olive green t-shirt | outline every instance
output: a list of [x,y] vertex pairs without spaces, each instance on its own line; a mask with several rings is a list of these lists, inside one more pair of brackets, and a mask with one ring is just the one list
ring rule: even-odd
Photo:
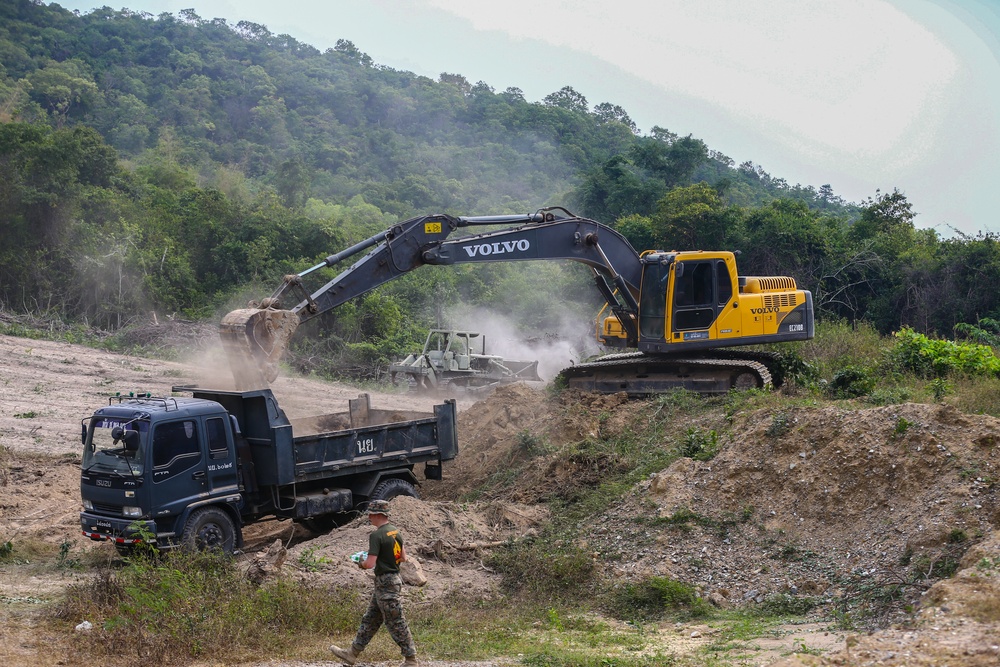
[[402,551],[403,541],[400,531],[390,523],[386,523],[370,534],[368,555],[376,555],[376,560],[374,571],[376,576],[388,573],[399,573],[399,563],[402,558]]

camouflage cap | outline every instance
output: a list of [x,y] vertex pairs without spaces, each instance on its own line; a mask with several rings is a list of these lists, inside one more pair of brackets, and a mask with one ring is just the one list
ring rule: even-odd
[[390,509],[389,500],[376,499],[369,502],[367,510],[367,514],[381,514],[387,516],[389,515]]

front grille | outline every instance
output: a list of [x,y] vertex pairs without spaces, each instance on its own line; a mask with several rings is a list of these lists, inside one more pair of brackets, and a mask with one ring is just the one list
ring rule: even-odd
[[767,294],[763,295],[763,303],[765,307],[777,307],[781,308],[796,307],[796,296],[795,292],[790,294],[785,294],[771,295]]
[[106,514],[112,514],[120,516],[122,515],[122,506],[118,505],[111,505],[107,504],[93,503],[94,511],[100,512]]

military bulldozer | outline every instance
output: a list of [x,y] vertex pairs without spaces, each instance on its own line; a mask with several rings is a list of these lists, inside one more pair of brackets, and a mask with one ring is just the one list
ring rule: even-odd
[[486,354],[485,335],[475,332],[435,329],[430,331],[422,351],[418,353],[410,354],[403,360],[389,366],[391,382],[398,384],[405,380],[411,389],[417,391],[430,391],[439,390],[463,392],[481,392],[502,384],[520,381],[542,381],[537,372],[538,361],[510,361],[500,356]]

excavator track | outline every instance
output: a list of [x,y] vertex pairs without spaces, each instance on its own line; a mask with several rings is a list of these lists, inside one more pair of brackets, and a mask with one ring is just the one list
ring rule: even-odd
[[641,353],[610,354],[594,361],[575,365],[563,370],[557,378],[570,388],[603,393],[615,393],[624,392],[630,395],[641,396],[665,392],[674,389],[683,389],[703,394],[722,394],[734,389],[769,388],[774,386],[770,369],[765,363],[751,358],[738,358],[734,356],[685,356],[651,355]]

